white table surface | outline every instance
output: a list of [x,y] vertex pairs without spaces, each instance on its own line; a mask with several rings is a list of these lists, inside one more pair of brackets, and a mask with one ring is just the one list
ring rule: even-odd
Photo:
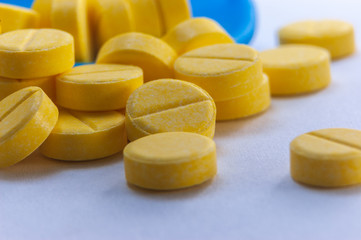
[[[318,189],[302,186],[292,181],[289,174],[289,142],[298,135],[316,129],[334,127],[343,127],[361,129],[361,55],[357,53],[351,57],[332,63],[333,82],[326,90],[306,96],[273,99],[272,107],[264,114],[243,120],[218,123],[215,138],[218,150],[219,173],[212,182],[191,189],[169,192],[148,192],[128,186],[125,181],[121,154],[104,160],[82,163],[68,163],[49,160],[36,153],[16,166],[0,171],[0,240],[85,239],[223,239],[328,239],[361,239],[361,185],[340,189]],[[258,0],[259,25],[258,32],[252,45],[261,51],[277,45],[276,32],[279,27],[290,22],[310,18],[316,19],[329,18],[343,19],[354,24],[358,41],[360,47],[361,7],[359,0]]]

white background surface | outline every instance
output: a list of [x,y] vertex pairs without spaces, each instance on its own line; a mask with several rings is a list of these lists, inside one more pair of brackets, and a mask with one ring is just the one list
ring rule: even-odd
[[[130,187],[125,182],[121,154],[101,161],[74,164],[48,160],[36,153],[16,166],[0,171],[0,240],[27,239],[68,239],[227,239],[348,239],[361,239],[361,186],[333,190],[309,188],[293,182],[289,175],[289,142],[298,135],[316,129],[334,127],[344,127],[361,129],[361,56],[358,52],[352,57],[332,63],[333,82],[328,89],[311,95],[285,98],[275,98],[269,111],[261,115],[244,120],[218,123],[215,140],[218,148],[219,173],[213,181],[198,187],[174,192],[149,192]],[[259,22],[258,34],[252,44],[256,49],[263,50],[276,46],[276,32],[279,27],[293,21],[306,19],[339,18],[354,24],[360,48],[361,6],[358,0],[258,0]]]

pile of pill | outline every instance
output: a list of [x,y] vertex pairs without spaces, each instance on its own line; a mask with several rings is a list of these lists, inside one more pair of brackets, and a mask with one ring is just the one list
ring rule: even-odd
[[[126,180],[131,184],[144,188],[158,190],[170,190],[188,187],[203,183],[215,176],[217,171],[216,146],[213,140],[217,121],[240,119],[266,111],[271,103],[271,95],[295,95],[313,92],[327,87],[331,83],[330,61],[352,54],[355,50],[353,27],[349,24],[339,21],[305,21],[286,26],[279,31],[281,47],[261,52],[245,45],[235,43],[231,36],[214,20],[207,18],[191,18],[188,0],[34,0],[32,10],[0,3],[0,16],[3,33],[0,37],[0,167],[8,167],[21,161],[37,149],[45,156],[54,159],[68,161],[84,161],[104,158],[123,151]],[[305,134],[295,139],[291,144],[291,174],[296,181],[317,186],[342,186],[361,182],[360,131],[345,129],[326,129]],[[84,62],[90,64],[74,67],[74,62]]]

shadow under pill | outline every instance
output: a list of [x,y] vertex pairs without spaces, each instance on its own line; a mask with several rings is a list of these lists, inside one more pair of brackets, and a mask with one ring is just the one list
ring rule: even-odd
[[153,199],[175,200],[192,198],[196,197],[201,194],[205,191],[211,186],[214,179],[212,179],[196,186],[181,189],[175,190],[166,190],[162,191],[154,190],[149,190],[138,187],[129,183],[127,183],[128,188],[135,194],[142,197]]
[[22,161],[17,164],[4,169],[0,169],[0,180],[8,181],[12,181],[35,180],[47,177],[58,173],[63,171],[72,170],[80,170],[92,168],[99,168],[104,166],[113,165],[117,163],[123,159],[122,152],[109,157],[101,159],[89,161],[83,161],[75,162],[54,160],[49,158],[45,157],[37,150],[32,154]]
[[294,198],[298,198],[298,195],[302,195],[305,194],[305,190],[311,194],[335,196],[344,197],[346,196],[361,195],[361,184],[357,184],[348,186],[340,187],[320,187],[308,185],[296,182],[289,176],[285,176],[277,186],[276,185],[275,191],[277,191],[277,194],[282,194],[282,195]]
[[[268,119],[267,116],[271,116],[272,112],[274,112],[274,107],[271,105],[268,109],[260,113],[247,117],[233,120],[223,121],[217,121],[216,124],[216,130],[215,137],[218,138],[227,138],[231,135],[244,135],[244,131],[243,130],[247,128],[247,127],[251,122],[252,124],[257,120],[262,118],[266,118]],[[260,128],[259,126],[256,130],[257,131],[252,131],[252,135],[258,132],[264,133],[267,128],[269,128],[269,124],[262,124]],[[272,121],[268,120],[267,120],[268,123],[272,123]],[[242,134],[238,134],[236,133],[241,133],[242,131]]]

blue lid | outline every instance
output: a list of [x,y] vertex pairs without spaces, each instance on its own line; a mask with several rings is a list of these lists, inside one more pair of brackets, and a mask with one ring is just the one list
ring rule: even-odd
[[32,4],[33,0],[2,0],[1,3],[4,3],[16,5],[25,7],[29,7],[30,8]]
[[234,38],[238,43],[242,43],[246,44],[250,42],[252,38],[255,31],[256,23],[256,15],[255,8],[254,4],[252,0],[190,0],[192,6],[193,16],[198,17],[204,16],[205,17],[209,17],[219,22]]
[[[256,24],[256,17],[255,8],[254,4],[252,0],[190,0],[192,6],[193,16],[198,17],[202,16],[211,18],[217,21],[234,37],[237,42],[246,44],[250,42],[253,36],[255,30]],[[26,7],[31,7],[33,0],[3,0],[0,2],[5,3],[14,4]]]

